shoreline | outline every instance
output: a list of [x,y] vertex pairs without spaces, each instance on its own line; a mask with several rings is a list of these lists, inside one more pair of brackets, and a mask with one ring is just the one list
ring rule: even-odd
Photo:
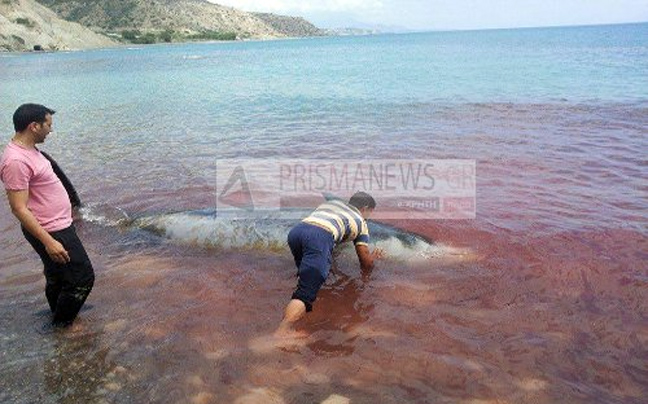
[[[344,37],[344,35],[323,35],[319,36],[309,36],[299,37],[295,36],[277,37],[266,37],[250,38],[227,40],[194,40],[167,42],[145,43],[116,43],[116,45],[106,46],[100,46],[84,48],[56,49],[48,49],[44,48],[40,50],[31,49],[21,50],[9,50],[5,48],[0,48],[0,55],[14,54],[18,55],[29,54],[63,53],[76,52],[81,52],[99,50],[116,49],[133,47],[142,48],[151,46],[170,45],[202,44],[231,43],[262,42],[296,40],[317,38],[334,37]],[[376,34],[369,35],[355,35],[358,36],[372,36]]]
[[569,25],[527,27],[481,28],[451,29],[426,30],[422,31],[416,30],[401,32],[377,32],[350,34],[338,33],[330,30],[326,33],[321,35],[303,36],[285,36],[238,38],[230,40],[190,40],[166,42],[162,41],[153,43],[129,43],[116,41],[108,35],[100,34],[115,42],[115,45],[105,46],[93,46],[85,48],[53,49],[42,48],[42,50],[26,49],[22,50],[10,49],[0,46],[0,55],[15,54],[34,54],[43,53],[74,52],[109,49],[116,49],[124,47],[135,46],[141,47],[145,46],[158,45],[210,43],[231,43],[277,41],[337,37],[341,38],[356,37],[366,37],[388,35],[409,35],[432,34],[460,34],[464,33],[469,34],[477,32],[486,32],[490,33],[512,31],[559,30],[567,29],[615,27],[618,26],[635,26],[648,25],[648,21],[640,22],[626,22],[601,24]]

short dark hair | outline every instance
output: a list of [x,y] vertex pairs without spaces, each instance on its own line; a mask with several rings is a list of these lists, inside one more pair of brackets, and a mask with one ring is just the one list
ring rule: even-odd
[[46,116],[55,114],[55,111],[40,104],[32,104],[28,103],[20,106],[14,113],[13,118],[14,127],[16,132],[23,132],[32,122],[41,123],[45,122]]
[[359,209],[366,208],[373,209],[376,207],[376,203],[373,197],[365,192],[360,191],[353,194],[349,200],[349,204]]

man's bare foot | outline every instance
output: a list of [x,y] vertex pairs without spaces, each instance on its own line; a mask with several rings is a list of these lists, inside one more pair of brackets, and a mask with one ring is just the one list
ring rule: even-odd
[[82,320],[77,319],[77,320],[70,324],[66,326],[59,329],[61,333],[68,337],[75,338],[80,338],[87,337],[93,334],[94,332],[90,326]]
[[272,334],[274,338],[281,339],[304,339],[309,337],[309,334],[305,331],[300,331],[290,328],[279,328]]
[[277,330],[275,333],[252,339],[249,343],[249,347],[253,352],[262,353],[270,352],[276,349],[295,348],[306,345],[309,335],[306,331],[286,330]]
[[73,334],[82,333],[86,331],[86,328],[83,324],[79,322],[74,322],[66,327],[66,331]]

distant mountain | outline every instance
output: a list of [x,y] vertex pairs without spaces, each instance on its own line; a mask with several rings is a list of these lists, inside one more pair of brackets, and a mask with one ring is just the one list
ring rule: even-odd
[[19,51],[32,50],[37,47],[47,50],[63,50],[92,48],[114,46],[115,42],[105,36],[96,33],[76,23],[69,22],[61,19],[51,10],[32,0],[0,0],[0,51]]
[[403,27],[390,25],[368,24],[359,23],[354,25],[346,27],[337,27],[326,29],[326,32],[330,35],[368,35],[402,33],[410,33],[416,31]]
[[327,29],[326,31],[329,35],[334,36],[349,36],[370,35],[376,35],[384,33],[381,31],[376,29],[356,28],[350,27],[345,28],[335,28]]
[[391,25],[363,22],[363,16],[354,13],[337,11],[319,11],[308,14],[307,18],[321,28],[326,30],[331,35],[364,35],[394,33],[402,33],[415,32],[412,30],[402,26]]
[[232,33],[238,38],[273,38],[297,36],[311,36],[324,35],[324,32],[302,18],[279,16],[271,14],[249,13],[232,8],[211,3],[205,0],[37,0],[54,11],[65,20],[77,22],[98,32],[111,33],[120,33],[127,30],[136,30],[143,33],[148,32],[158,33],[163,32],[172,32],[181,37],[218,33]]
[[360,28],[354,27],[338,28],[324,29],[328,36],[350,36],[371,35],[390,34],[394,34],[413,33],[418,31],[397,27],[386,26],[382,27],[380,26],[376,26],[372,28]]

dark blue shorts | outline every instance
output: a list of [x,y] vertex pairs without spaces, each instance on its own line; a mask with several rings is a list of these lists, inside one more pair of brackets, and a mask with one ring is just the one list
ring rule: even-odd
[[306,306],[306,311],[312,311],[312,305],[316,298],[316,295],[328,276],[332,261],[332,252],[335,245],[334,239],[332,234],[324,229],[313,225],[302,222],[292,228],[288,235],[288,244],[293,255],[298,269],[298,283],[297,288],[291,297],[302,301]]

